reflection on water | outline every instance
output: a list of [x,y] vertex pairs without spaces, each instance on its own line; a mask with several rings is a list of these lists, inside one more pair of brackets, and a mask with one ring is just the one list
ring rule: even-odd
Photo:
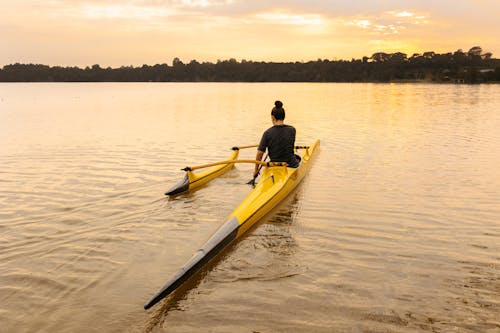
[[[0,84],[0,323],[5,332],[190,332],[203,330],[215,332],[498,332],[500,257],[500,130],[500,87],[493,85],[339,84],[140,84]],[[278,97],[285,102],[287,121],[297,128],[298,144],[310,144],[316,137],[322,140],[321,152],[301,186],[283,203],[180,290],[148,312],[142,310],[143,303],[203,244],[251,189],[246,184],[253,168],[242,164],[197,191],[169,199],[162,194],[182,177],[181,167],[226,159],[230,147],[257,143],[263,130],[269,127],[269,109]],[[243,151],[241,158],[253,158],[255,152]]]

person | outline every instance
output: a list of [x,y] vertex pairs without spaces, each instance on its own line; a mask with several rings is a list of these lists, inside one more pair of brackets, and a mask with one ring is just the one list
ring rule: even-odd
[[[261,161],[267,148],[271,163],[272,162],[286,162],[289,167],[295,168],[299,166],[300,161],[300,157],[294,153],[296,130],[293,126],[284,124],[285,112],[282,102],[278,100],[274,103],[275,105],[271,112],[271,118],[273,126],[266,130],[263,134],[258,147],[256,156],[256,160]],[[253,176],[256,178],[260,172],[260,168],[258,164],[256,164]]]

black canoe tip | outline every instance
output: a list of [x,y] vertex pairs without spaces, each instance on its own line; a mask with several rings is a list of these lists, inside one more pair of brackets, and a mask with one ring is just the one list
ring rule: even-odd
[[147,310],[154,306],[158,301],[159,303],[159,300],[151,299],[151,300],[147,302],[144,306],[144,310]]
[[175,280],[170,282],[163,288],[144,305],[144,310],[147,310],[152,307],[172,293],[183,281],[179,281]]
[[168,282],[163,288],[144,305],[144,309],[147,310],[171,294],[185,282],[198,272],[204,265],[212,259],[224,248],[235,239],[236,239],[240,224],[236,217],[233,217],[226,221],[218,230],[188,261]]
[[163,299],[163,298],[159,299],[152,299],[147,302],[144,306],[144,310],[147,310],[151,308]]
[[189,178],[187,173],[181,181],[166,192],[165,191],[165,195],[173,195],[188,191],[186,190],[189,190]]

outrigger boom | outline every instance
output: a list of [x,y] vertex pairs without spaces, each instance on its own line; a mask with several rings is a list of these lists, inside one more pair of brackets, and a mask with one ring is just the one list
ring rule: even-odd
[[[195,166],[187,166],[181,170],[186,171],[184,178],[174,186],[167,191],[164,195],[176,195],[199,187],[213,179],[223,174],[230,169],[237,163],[248,163],[259,164],[263,166],[276,166],[283,165],[282,162],[265,162],[254,160],[248,160],[246,159],[238,160],[239,150],[258,147],[258,145],[250,145],[246,146],[232,147],[232,152],[228,160]],[[212,167],[209,169],[196,174],[191,171]],[[308,149],[310,146],[295,146],[295,150],[302,149]]]
[[[211,237],[171,279],[165,284],[163,288],[144,305],[144,309],[148,309],[170,294],[190,278],[203,266],[218,254],[228,245],[243,234],[274,207],[279,203],[298,185],[310,168],[312,158],[316,149],[321,144],[318,139],[312,146],[303,146],[304,151],[299,167],[295,168],[287,167],[285,163],[277,164],[263,162],[264,170],[259,183],[228,217],[226,221]],[[212,165],[216,167],[221,165],[232,166],[238,160],[234,160],[218,162]],[[211,165],[204,165],[196,167],[192,167],[191,170],[203,167],[210,167]],[[252,164],[259,161],[242,160]],[[188,170],[188,174],[192,172]]]
[[284,162],[264,162],[256,160],[244,159],[240,160],[229,160],[216,162],[207,164],[190,167],[186,167],[180,170],[187,171],[192,171],[213,166],[229,164],[243,163],[247,163],[256,164],[269,167],[274,166],[284,166],[288,165]]

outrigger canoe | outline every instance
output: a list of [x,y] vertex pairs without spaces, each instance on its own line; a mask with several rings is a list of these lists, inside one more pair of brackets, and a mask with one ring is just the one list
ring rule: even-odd
[[[167,191],[164,195],[174,195],[186,192],[192,190],[201,186],[205,184],[215,178],[223,174],[234,166],[234,162],[238,157],[240,149],[253,148],[258,146],[257,145],[253,145],[249,146],[232,147],[232,152],[227,161],[217,163],[216,165],[210,164],[212,167],[199,173],[194,173],[192,169],[189,166],[180,170],[186,171],[184,178],[178,183]],[[200,166],[197,168],[202,168],[206,166]]]
[[[228,217],[225,222],[200,249],[196,251],[188,262],[165,284],[163,288],[144,305],[144,309],[148,309],[173,292],[219,253],[227,246],[246,232],[252,226],[287,196],[301,181],[310,168],[312,159],[316,150],[321,145],[318,139],[312,146],[296,147],[304,150],[301,158],[301,162],[298,168],[287,167],[286,163],[280,163],[252,161],[250,162],[260,164],[264,167],[260,181],[249,194]],[[235,160],[230,163],[251,163],[247,160]]]

